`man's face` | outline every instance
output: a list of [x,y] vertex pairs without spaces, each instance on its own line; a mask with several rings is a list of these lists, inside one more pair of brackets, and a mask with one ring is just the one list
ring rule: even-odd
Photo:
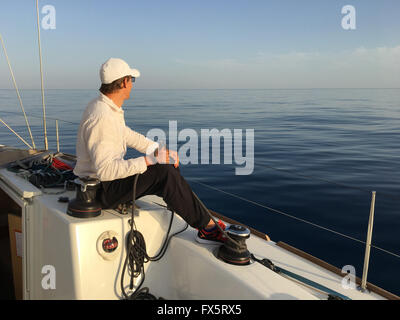
[[126,99],[129,99],[130,98],[130,94],[133,87],[133,85],[132,78],[128,79],[126,81]]

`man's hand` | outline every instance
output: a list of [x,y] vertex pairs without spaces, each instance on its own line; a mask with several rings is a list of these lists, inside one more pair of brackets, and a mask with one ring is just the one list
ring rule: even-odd
[[169,150],[164,147],[156,150],[153,157],[147,156],[145,158],[146,164],[147,166],[152,165],[156,163],[165,164],[169,164],[171,157],[174,162],[174,166],[176,169],[179,165],[179,157],[177,152],[172,150]]
[[172,150],[168,151],[170,152],[169,155],[174,161],[174,166],[176,169],[179,165],[179,157],[177,151]]

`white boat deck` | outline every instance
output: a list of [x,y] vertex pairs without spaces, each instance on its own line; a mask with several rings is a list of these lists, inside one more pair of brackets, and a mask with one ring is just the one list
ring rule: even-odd
[[[364,293],[356,289],[345,289],[342,285],[342,277],[296,255],[278,246],[272,241],[267,241],[256,236],[252,235],[247,241],[248,250],[254,254],[257,258],[268,258],[276,265],[347,296],[353,300],[367,300],[384,299],[383,297],[371,292]],[[235,266],[227,264],[219,260],[215,257],[216,245],[201,245],[194,241],[197,231],[191,228],[177,237],[186,241],[186,247],[190,247],[190,251],[195,252],[203,257],[196,259],[212,262],[216,271],[219,265],[227,273],[226,282],[229,283],[229,277],[240,278],[244,285],[249,284],[256,287],[260,286],[261,291],[269,287],[278,288],[280,289],[272,293],[266,298],[271,299],[299,299],[298,292],[295,296],[289,295],[290,287],[295,283],[291,280],[286,279],[258,263],[255,262],[247,266]],[[326,295],[320,294],[313,290],[299,284],[295,284],[299,292],[304,290],[302,299],[326,299]],[[155,196],[149,196],[142,200],[150,203],[154,202],[163,203],[162,199]],[[227,292],[232,296],[232,292],[227,287]]]

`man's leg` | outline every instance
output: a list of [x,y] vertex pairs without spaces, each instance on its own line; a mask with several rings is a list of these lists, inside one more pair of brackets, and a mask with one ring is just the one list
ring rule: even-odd
[[[180,173],[179,168],[176,168],[172,165],[156,164],[148,167],[145,173],[139,175],[136,188],[136,199],[146,195],[157,195],[163,198],[170,208],[183,218],[192,227],[200,229],[210,225],[210,218],[193,194],[189,185]],[[103,190],[101,196],[101,201],[104,208],[114,208],[120,203],[124,203],[133,199],[133,185],[135,176],[131,176],[124,179],[119,179],[111,181],[102,182],[102,186]]]

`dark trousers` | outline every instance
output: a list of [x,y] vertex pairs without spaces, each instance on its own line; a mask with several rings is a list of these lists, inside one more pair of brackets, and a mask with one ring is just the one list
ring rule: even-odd
[[[210,219],[207,213],[201,206],[198,200],[195,198],[189,185],[180,173],[179,168],[175,168],[172,164],[156,164],[148,167],[144,173],[139,175],[136,188],[136,199],[146,195],[156,195],[162,197],[169,207],[180,216],[191,226],[195,228],[202,228],[206,226]],[[104,209],[115,208],[121,203],[125,203],[133,199],[133,185],[136,174],[126,178],[103,182],[100,194],[100,200]]]

